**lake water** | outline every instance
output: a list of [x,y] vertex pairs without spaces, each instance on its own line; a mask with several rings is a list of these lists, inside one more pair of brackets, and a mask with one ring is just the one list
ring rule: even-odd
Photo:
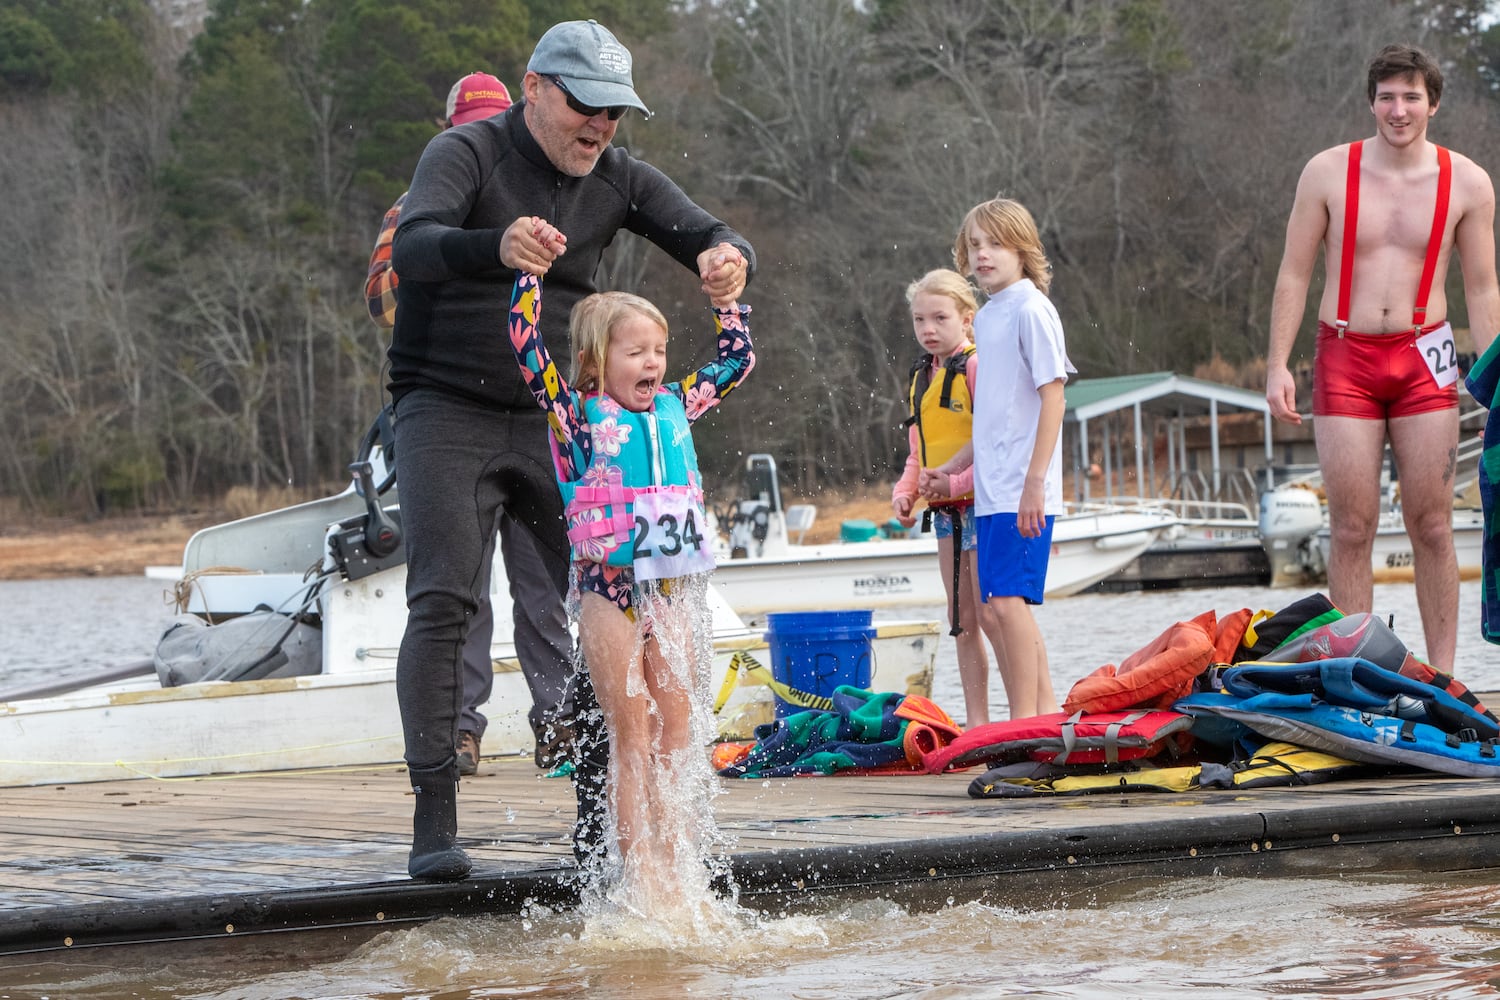
[[[0,688],[66,678],[148,656],[173,614],[170,583],[141,577],[124,577],[0,582]],[[1307,594],[1307,590],[1240,587],[1234,588],[1081,595],[1047,603],[1034,610],[1047,646],[1055,688],[1060,699],[1073,682],[1106,662],[1117,662],[1175,622],[1211,609],[1223,614],[1243,607],[1276,610]],[[1461,584],[1455,675],[1473,689],[1500,690],[1500,649],[1479,636],[1480,590],[1477,580]],[[1406,584],[1380,584],[1375,587],[1374,611],[1393,618],[1395,630],[1413,649],[1421,649],[1421,631],[1413,587]],[[963,704],[951,641],[940,644],[933,697],[950,712],[961,713]],[[945,607],[934,603],[879,611],[877,618],[947,619]],[[992,719],[1008,715],[997,675],[991,680]]]
[[149,656],[173,614],[170,582],[139,577],[56,579],[0,582],[0,688],[82,675]]
[[[666,949],[646,934],[591,935],[576,914],[536,911],[523,918],[452,920],[373,934],[290,935],[240,941],[0,959],[0,1000],[147,997],[207,1000],[559,998],[867,998],[1184,998],[1341,997],[1475,998],[1500,996],[1500,869],[1449,874],[1261,879],[1210,877],[1182,880],[1130,879],[1041,901],[995,896],[982,885],[957,887],[941,899],[900,896],[835,903],[819,915],[749,915],[735,935]],[[146,656],[172,613],[161,581],[125,578],[0,582],[0,688],[74,675]],[[1172,623],[1210,609],[1281,608],[1306,592],[1239,588],[1072,597],[1037,608],[1059,697],[1080,677],[1106,662],[1117,662]],[[1500,690],[1500,652],[1478,638],[1478,584],[1462,585],[1457,677],[1478,690]],[[1375,610],[1394,616],[1397,634],[1419,647],[1420,627],[1410,586],[1378,585]],[[951,711],[962,707],[951,642],[942,641],[933,698]],[[935,604],[879,613],[878,617],[939,618],[944,610]],[[993,717],[1006,716],[997,676],[991,684]]]

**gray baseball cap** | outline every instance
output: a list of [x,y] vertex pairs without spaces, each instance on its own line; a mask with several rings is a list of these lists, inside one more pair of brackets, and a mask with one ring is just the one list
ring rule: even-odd
[[567,91],[580,103],[594,107],[631,106],[649,118],[650,111],[637,95],[633,87],[631,54],[608,29],[593,20],[576,20],[559,23],[548,29],[538,41],[527,67],[527,71],[560,77]]

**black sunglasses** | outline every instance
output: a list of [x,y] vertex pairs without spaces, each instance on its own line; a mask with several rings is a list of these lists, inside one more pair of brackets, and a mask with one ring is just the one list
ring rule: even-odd
[[580,115],[591,118],[605,112],[610,121],[617,121],[629,110],[628,106],[613,106],[605,108],[587,106],[578,101],[556,75],[547,75],[544,77],[561,91],[569,108]]

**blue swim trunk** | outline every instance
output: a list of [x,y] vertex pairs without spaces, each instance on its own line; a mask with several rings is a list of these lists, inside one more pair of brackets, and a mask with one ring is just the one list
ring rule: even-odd
[[934,536],[939,540],[951,537],[954,533],[954,522],[957,517],[961,526],[962,534],[961,551],[971,551],[978,548],[978,538],[973,504],[968,504],[961,507],[954,506],[932,507]]
[[977,517],[978,549],[977,564],[981,601],[987,601],[994,597],[1021,597],[1029,604],[1042,604],[1055,517],[1047,515],[1042,533],[1036,538],[1025,538],[1018,531],[1016,513],[1004,513]]

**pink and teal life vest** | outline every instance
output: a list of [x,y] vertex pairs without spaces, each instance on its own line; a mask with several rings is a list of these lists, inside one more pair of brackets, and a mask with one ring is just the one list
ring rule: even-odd
[[[651,410],[635,412],[617,406],[601,407],[598,392],[582,399],[592,441],[593,461],[580,480],[560,483],[572,558],[628,568],[634,562],[635,496],[650,491],[685,491],[702,503],[701,480],[689,423],[682,401],[670,392],[660,391]],[[585,462],[580,448],[573,446],[575,468]]]

